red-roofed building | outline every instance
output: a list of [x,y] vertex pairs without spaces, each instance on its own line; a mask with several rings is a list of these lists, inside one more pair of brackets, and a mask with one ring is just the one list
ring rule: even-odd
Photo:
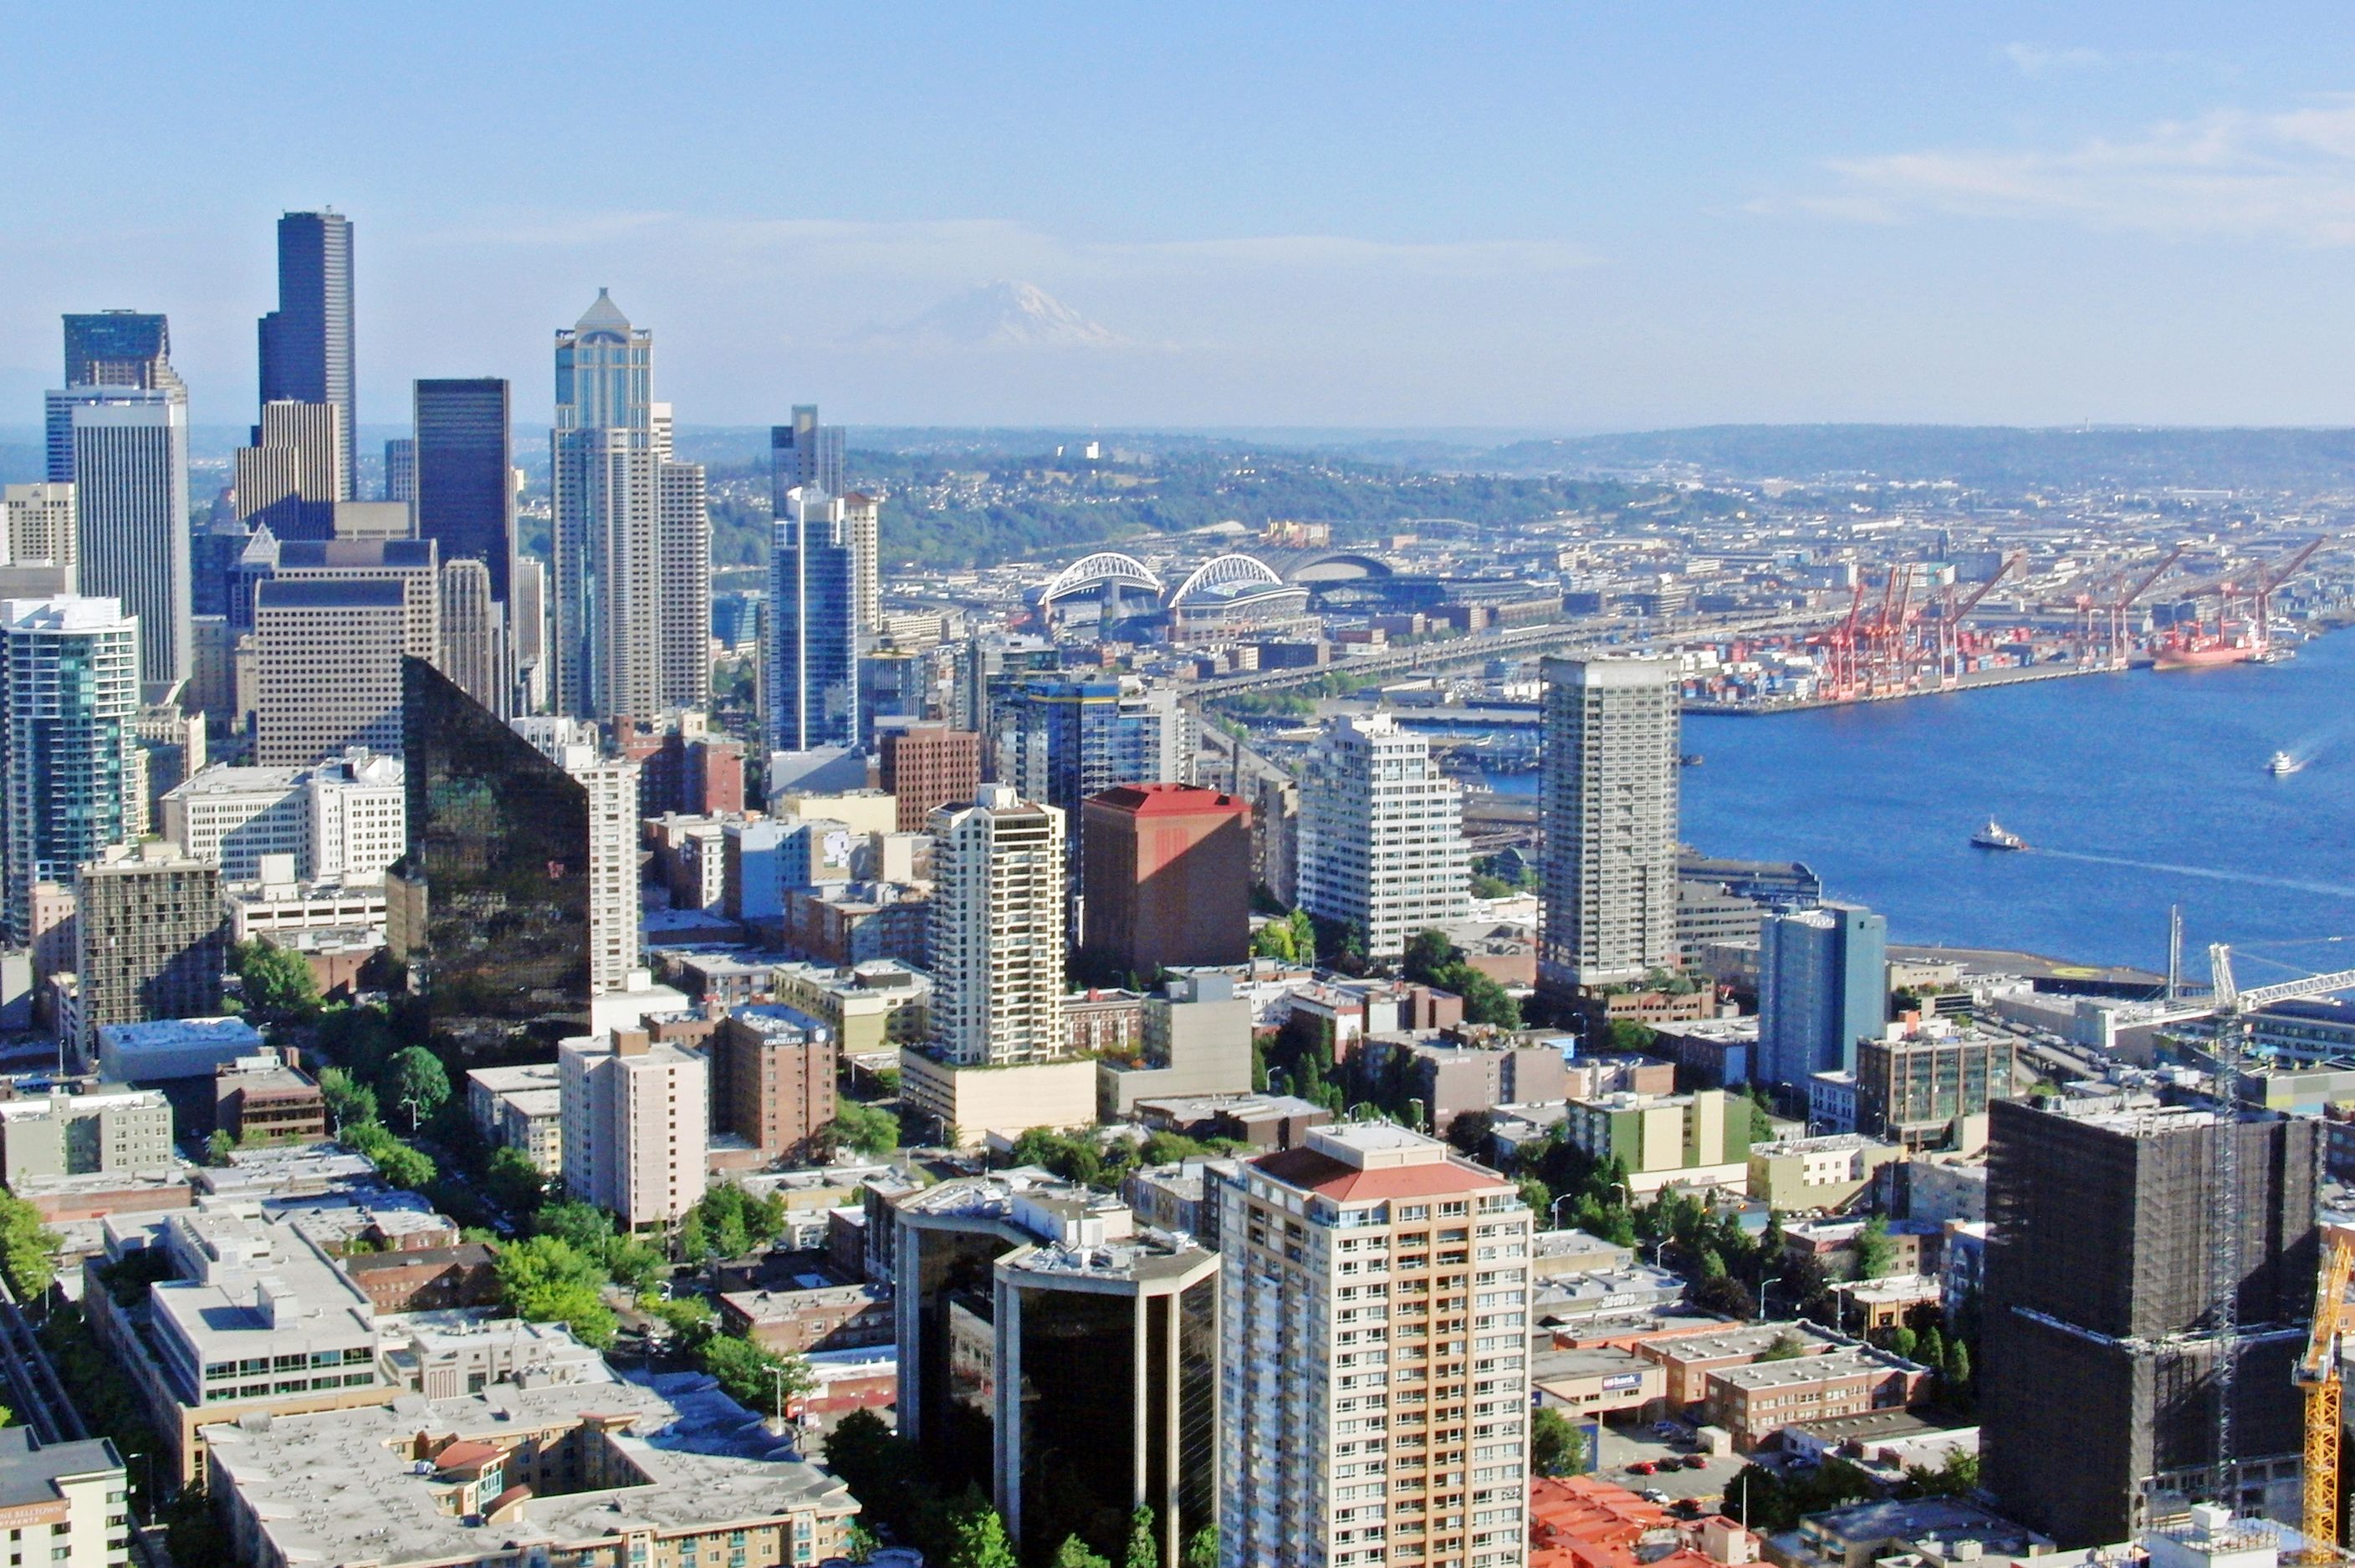
[[1758,1561],[1759,1541],[1732,1520],[1717,1515],[1689,1521],[1623,1488],[1586,1476],[1565,1477],[1536,1477],[1530,1481],[1529,1568],[1728,1568]]
[[1221,1518],[1237,1521],[1234,1560],[1251,1563],[1296,1561],[1299,1540],[1322,1541],[1333,1565],[1518,1564],[1524,1552],[1531,1217],[1514,1184],[1436,1140],[1385,1122],[1312,1127],[1304,1145],[1247,1161],[1223,1194],[1220,1213],[1221,1470],[1237,1491]]
[[1164,966],[1235,965],[1248,957],[1250,894],[1252,882],[1250,806],[1237,795],[1180,784],[1153,783],[1114,786],[1084,800],[1082,810],[1084,950],[1105,972],[1149,976]]

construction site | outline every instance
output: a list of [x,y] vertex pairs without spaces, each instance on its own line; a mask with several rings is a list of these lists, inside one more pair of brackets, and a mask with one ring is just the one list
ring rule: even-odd
[[1880,700],[2146,667],[2167,671],[2292,657],[2299,635],[2275,613],[2274,596],[2310,561],[2325,541],[2318,538],[2270,560],[2239,562],[2226,575],[2168,581],[2186,550],[2179,546],[2151,562],[2017,588],[1999,601],[1996,593],[2026,570],[2026,551],[2008,552],[1989,577],[1966,585],[1945,566],[1900,562],[1886,569],[1875,591],[1859,573],[1845,615],[1828,626],[1729,639],[1702,648],[1701,667],[1685,678],[1682,696],[1688,712],[1754,713]]

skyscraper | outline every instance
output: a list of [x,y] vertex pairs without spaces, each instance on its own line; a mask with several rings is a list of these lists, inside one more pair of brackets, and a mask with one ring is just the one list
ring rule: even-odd
[[413,437],[389,438],[385,443],[383,454],[384,476],[381,499],[415,504],[417,475],[416,442]]
[[[858,673],[855,571],[843,500],[805,485],[778,492],[773,530],[765,694],[769,746],[773,750],[798,751],[858,745]],[[781,465],[774,483],[782,484],[786,476]]]
[[[154,683],[181,680],[193,673],[186,404],[179,389],[114,385],[73,387],[48,393],[53,481],[74,484],[77,512],[77,586],[86,594],[114,599],[140,625],[142,677]],[[62,450],[63,471],[54,464]]]
[[773,493],[781,497],[794,488],[813,489],[830,497],[845,494],[846,453],[843,429],[820,425],[815,405],[795,405],[792,411],[792,423],[772,427],[772,468]]
[[1649,659],[1548,658],[1543,664],[1544,771],[1540,810],[1546,842],[1540,968],[1540,987],[1557,997],[1574,997],[1584,987],[1637,980],[1676,962],[1679,709],[1668,665]]
[[67,386],[108,385],[185,392],[184,385],[170,364],[167,318],[162,315],[116,309],[98,313],[64,315],[64,382]]
[[879,736],[879,782],[882,789],[895,797],[900,832],[924,832],[930,812],[936,806],[972,800],[980,784],[981,737],[935,722],[887,730]]
[[[2320,1119],[2243,1111],[2223,1127],[2215,1111],[2111,1098],[2061,1111],[2001,1101],[1989,1107],[1987,1253],[1982,1313],[1983,1479],[2004,1513],[2073,1548],[2126,1540],[2194,1499],[2224,1501],[2235,1510],[2296,1518],[2301,1443],[2300,1394],[2289,1373],[2306,1341],[2318,1259],[2315,1205]],[[2220,1276],[2237,1289],[2229,1475],[2218,1477],[2218,1368],[2225,1350],[2211,1309]],[[2219,1159],[2225,1136],[2235,1138],[2233,1189],[2222,1190]]]
[[390,753],[401,745],[401,674],[405,624],[402,588],[397,581],[329,577],[293,580],[281,577],[261,583],[256,592],[254,758],[261,766],[304,766],[339,755],[353,746]]
[[1365,956],[1377,961],[1398,957],[1415,933],[1469,915],[1469,858],[1461,832],[1461,791],[1432,760],[1427,739],[1401,728],[1388,714],[1348,715],[1331,721],[1311,752],[1301,777],[1296,872],[1300,906],[1313,916],[1351,926],[1363,935]]
[[961,1066],[1047,1061],[1068,1055],[1069,1042],[1063,1025],[1065,901],[1064,865],[1065,816],[1054,807],[1022,801],[1008,784],[984,785],[971,806],[942,806],[932,815],[931,830],[937,842],[930,936],[934,981],[931,1017],[935,1042],[945,1060]]
[[[610,770],[629,775],[627,788],[605,788],[591,750],[582,746],[584,769],[600,782],[594,802],[590,786],[420,658],[403,661],[403,753],[408,780],[408,852],[388,875],[388,937],[425,996],[432,1029],[467,1047],[500,1047],[519,1032],[547,1047],[580,1032],[588,1021],[590,1001],[613,977],[615,955],[635,957],[634,817],[616,825],[621,796],[634,797],[634,770],[620,764]],[[629,908],[617,911],[613,885],[623,886]],[[617,912],[628,929],[613,930]]]
[[462,558],[443,562],[441,571],[441,625],[438,667],[480,704],[505,717],[511,701],[503,606],[494,598],[489,565],[479,559]]
[[510,385],[504,378],[418,379],[414,388],[413,496],[418,537],[435,541],[443,563],[470,558],[483,562],[490,573],[492,597],[503,605],[509,598],[513,510],[513,464]]
[[353,499],[353,451],[357,427],[355,394],[352,229],[348,219],[331,210],[283,213],[277,227],[278,309],[261,317],[259,325],[260,399],[263,405],[281,400],[333,405],[340,411],[335,493],[328,500]]
[[1806,1088],[1813,1073],[1854,1070],[1859,1039],[1880,1038],[1888,1018],[1886,919],[1861,906],[1828,901],[1817,909],[1767,916],[1760,927],[1760,1025],[1759,1075],[1764,1083]]
[[701,466],[668,461],[666,436],[658,432],[651,395],[652,334],[632,326],[603,290],[575,325],[556,335],[557,423],[552,435],[554,599],[554,702],[560,712],[589,718],[652,717],[676,708],[706,707],[709,689],[709,536]]
[[854,490],[843,497],[855,571],[857,625],[861,635],[872,639],[881,628],[879,599],[879,502],[873,496]]
[[1526,1560],[1530,1214],[1512,1182],[1420,1134],[1380,1122],[1311,1129],[1304,1146],[1250,1160],[1221,1196],[1219,1418],[1220,1562],[1231,1568],[1349,1568],[1353,1564],[1515,1565]]
[[76,564],[78,547],[77,510],[71,484],[37,483],[7,485],[0,493],[0,564],[27,564],[45,561],[69,569]]
[[1084,801],[1081,827],[1085,843],[1084,947],[1099,974],[1132,974],[1148,980],[1164,967],[1238,964],[1248,958],[1251,871],[1250,807],[1239,797],[1218,790],[1175,784],[1116,785]]
[[333,537],[344,449],[343,411],[335,404],[281,400],[263,404],[260,423],[253,427],[251,444],[235,452],[234,464],[237,514],[241,522],[264,524],[280,539],[324,539]]
[[85,1064],[95,1064],[97,1030],[105,1025],[219,1014],[228,949],[218,866],[186,857],[176,844],[159,840],[109,848],[100,859],[81,864],[75,873],[80,1054]]
[[141,708],[138,626],[112,599],[59,597],[0,603],[0,773],[5,773],[5,921],[8,945],[24,946],[32,940],[32,889],[40,882],[70,883],[77,866],[98,859],[106,847],[137,838],[146,829],[145,793],[134,732]]

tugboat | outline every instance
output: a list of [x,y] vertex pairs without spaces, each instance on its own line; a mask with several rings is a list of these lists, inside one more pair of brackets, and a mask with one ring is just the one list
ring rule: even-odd
[[2276,751],[2265,764],[2267,773],[2276,777],[2289,775],[2300,771],[2307,765],[2305,762],[2284,751]]
[[1990,818],[1984,828],[1972,836],[1970,841],[1973,846],[1992,850],[2013,851],[2025,850],[2028,847],[2026,840],[2018,835],[2000,827],[1994,819]]
[[1680,765],[1684,767],[1700,766],[1705,760],[1703,754],[1699,752],[1687,752],[1681,754],[1679,760]]

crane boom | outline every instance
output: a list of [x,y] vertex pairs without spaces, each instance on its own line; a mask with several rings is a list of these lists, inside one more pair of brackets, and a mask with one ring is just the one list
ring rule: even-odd
[[2292,1375],[2305,1393],[2305,1414],[2302,1531],[2306,1541],[2297,1560],[2307,1564],[2330,1563],[2338,1558],[2342,1382],[2339,1363],[2339,1328],[2350,1273],[2355,1273],[2355,1232],[2336,1225],[2322,1226],[2323,1255],[2318,1276],[2315,1307],[2307,1347]]

